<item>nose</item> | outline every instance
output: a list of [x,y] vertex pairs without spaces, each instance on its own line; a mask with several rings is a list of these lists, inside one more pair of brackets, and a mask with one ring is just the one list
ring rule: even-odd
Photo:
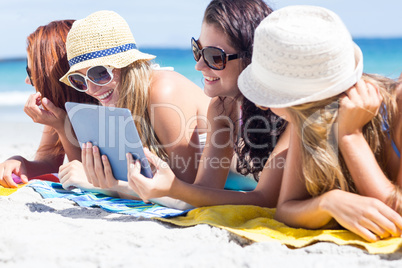
[[31,85],[32,85],[28,76],[26,76],[25,81],[26,84]]
[[100,86],[97,85],[93,83],[88,79],[86,81],[87,85],[87,89],[89,89],[85,92],[89,95],[93,96],[98,90]]
[[195,67],[195,68],[197,71],[201,71],[206,68],[209,68],[206,64],[203,58],[202,56],[198,62],[196,62]]

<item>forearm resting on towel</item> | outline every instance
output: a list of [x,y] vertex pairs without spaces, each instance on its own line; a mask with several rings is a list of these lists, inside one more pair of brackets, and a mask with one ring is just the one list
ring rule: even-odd
[[[119,180],[117,184],[113,187],[109,189],[104,189],[97,187],[95,187],[88,183],[92,187],[88,187],[88,189],[83,189],[92,192],[98,192],[110,196],[122,198],[124,199],[141,200],[137,193],[136,193],[129,187],[127,182]],[[150,202],[164,206],[176,209],[185,210],[194,208],[194,207],[180,200],[167,197],[160,197],[162,198],[157,198],[149,200]]]

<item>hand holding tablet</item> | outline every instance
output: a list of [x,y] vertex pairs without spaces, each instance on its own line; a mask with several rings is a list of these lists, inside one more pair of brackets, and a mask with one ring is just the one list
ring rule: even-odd
[[69,102],[65,104],[67,112],[75,133],[80,144],[89,142],[98,147],[101,154],[108,157],[114,177],[119,180],[127,181],[127,166],[126,153],[131,153],[134,159],[139,160],[141,164],[141,172],[145,177],[152,178],[152,171],[144,153],[142,143],[135,126],[131,112],[127,109]]

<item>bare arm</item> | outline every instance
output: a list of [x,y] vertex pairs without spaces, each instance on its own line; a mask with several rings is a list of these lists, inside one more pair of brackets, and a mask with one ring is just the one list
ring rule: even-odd
[[32,161],[28,160],[21,156],[15,156],[11,157],[4,162],[0,164],[0,185],[13,188],[18,186],[12,179],[11,174],[17,174],[22,180],[25,184],[29,178],[48,173],[57,172],[58,168],[62,163],[64,158],[64,154],[60,155],[50,155],[46,149],[53,148],[57,140],[57,135],[52,131],[50,127],[45,126],[39,146],[34,160]]
[[[93,184],[88,182],[82,163],[76,160],[65,164],[60,167],[58,175],[64,189],[79,188],[86,191],[102,193],[110,196],[123,198],[130,199],[138,199],[138,195],[128,187],[127,182],[116,180],[113,176],[114,183],[109,187],[104,189],[93,185]],[[111,173],[110,165],[106,165],[106,169]]]
[[311,198],[305,186],[305,183],[302,172],[301,149],[301,143],[295,130],[292,124],[288,124],[288,128],[291,132],[290,137],[290,141],[282,183],[277,209],[275,217],[276,219],[285,223],[290,226],[315,229],[327,225],[332,218],[331,215],[325,212],[321,208],[321,198]]
[[[41,99],[40,93],[37,93],[30,96],[24,108],[25,113],[32,118],[35,123],[39,123],[47,126],[47,131],[51,131],[52,128],[57,134],[61,142],[66,155],[70,161],[76,160],[80,160],[81,154],[81,150],[75,136],[70,122],[65,111],[62,109],[55,106],[51,101],[46,98]],[[53,142],[56,144],[57,139]],[[41,104],[43,108],[40,107]]]
[[[220,103],[219,99],[215,98],[210,103],[208,111],[208,122],[211,126],[211,130],[208,135],[206,145],[201,158],[196,179],[196,184],[211,188],[216,188],[223,189],[229,170],[231,161],[233,154],[233,150],[230,138],[231,138],[232,129],[230,123],[231,119],[227,116],[221,116]],[[133,178],[130,185],[143,199],[148,200],[156,197],[167,196],[172,197],[172,192],[182,186],[192,189],[196,189],[200,188],[195,186],[191,188],[191,183],[175,184],[179,180],[171,168],[166,163],[162,163],[164,168],[159,171],[158,176],[155,176],[149,183],[145,180],[141,182],[134,183],[135,172],[131,172]],[[191,200],[203,198],[191,194],[188,199],[183,200],[192,204],[197,203]],[[154,165],[162,160],[148,153],[148,157],[153,157]]]
[[207,121],[210,126],[210,131],[207,136],[205,147],[203,151],[194,184],[211,188],[223,189],[229,172],[231,163],[234,153],[233,144],[232,146],[233,137],[234,122],[237,115],[236,107],[231,106],[232,103],[227,102],[223,104],[226,108],[225,113],[222,113],[222,104],[218,97],[211,100],[211,101],[208,107]]
[[214,187],[191,184],[186,183],[175,178],[168,166],[163,164],[159,158],[147,151],[146,154],[151,163],[157,166],[157,171],[153,179],[148,179],[142,176],[139,172],[139,167],[129,166],[129,181],[130,185],[143,199],[148,200],[160,196],[166,195],[176,199],[182,200],[196,207],[203,206],[230,204],[243,204],[256,205],[266,207],[275,207],[277,202],[279,191],[281,185],[282,173],[288,145],[288,135],[286,131],[281,137],[273,153],[267,162],[262,173],[258,184],[255,190],[248,192],[244,192],[225,190],[221,187]]
[[363,195],[377,198],[385,203],[394,189],[394,186],[388,177],[387,178],[381,169],[374,155],[362,133],[363,126],[377,113],[382,101],[382,99],[373,85],[360,81],[353,87],[346,92],[344,97],[341,98],[341,105],[339,113],[339,147],[354,181],[358,192]]
[[355,183],[357,189],[362,195],[374,197],[385,203],[393,190],[394,186],[390,180],[386,177],[375,159],[374,155],[362,134],[354,134],[345,136],[340,139],[340,147],[346,163]]
[[389,235],[400,236],[402,227],[402,218],[397,213],[380,201],[374,198],[366,197],[351,193],[339,190],[333,190],[316,197],[311,197],[307,191],[302,173],[301,158],[301,143],[295,131],[292,129],[286,165],[275,218],[280,221],[290,226],[295,227],[311,229],[317,229],[332,226],[331,219],[335,220],[344,227],[357,234],[369,241],[376,241],[379,237],[388,237]]
[[169,71],[155,71],[153,75],[151,86],[149,112],[152,124],[157,136],[167,153],[170,161],[170,166],[177,177],[186,182],[193,183],[197,172],[198,164],[198,159],[202,152],[199,142],[198,134],[203,133],[207,131],[206,112],[209,101],[209,98],[205,96],[200,88],[183,76],[175,72]]
[[[95,149],[94,156],[95,165],[99,167],[102,162],[102,168],[97,170],[103,174],[98,174],[98,179],[103,176],[105,178],[94,183],[93,181],[89,182],[82,163],[76,160],[65,164],[60,167],[58,175],[64,189],[79,188],[86,191],[100,193],[110,196],[128,199],[140,200],[139,196],[129,187],[127,182],[118,180],[113,177],[112,171],[108,160],[106,156],[102,156],[102,160],[100,159],[99,150]],[[151,199],[152,202],[169,207],[185,210],[193,207],[184,202],[167,197]],[[87,151],[85,147],[83,151]],[[82,158],[86,160],[86,157]]]
[[218,188],[211,187],[207,184],[204,186],[195,184],[194,186],[179,182],[178,183],[182,185],[183,189],[178,188],[174,191],[172,191],[171,196],[178,199],[183,200],[197,207],[214,205],[235,204],[245,204],[266,207],[276,207],[282,180],[283,170],[285,163],[289,139],[288,130],[287,130],[282,135],[269,159],[265,165],[256,188],[252,191],[242,192],[237,191],[223,190],[223,186]]
[[[24,107],[25,113],[32,118],[35,123],[39,123],[44,125],[44,129],[38,150],[33,161],[28,160],[20,156],[14,156],[9,159],[0,165],[0,185],[7,187],[17,187],[16,183],[12,180],[11,175],[13,173],[21,177],[23,182],[27,182],[28,178],[47,173],[57,172],[59,167],[63,162],[66,154],[70,161],[77,159],[81,159],[81,150],[72,131],[71,125],[64,110],[54,106],[54,104],[45,98],[41,99],[41,95],[38,91],[37,93],[30,95]],[[64,153],[59,153],[55,155],[52,151],[56,145],[59,138],[63,147]],[[44,106],[41,109],[40,105]]]

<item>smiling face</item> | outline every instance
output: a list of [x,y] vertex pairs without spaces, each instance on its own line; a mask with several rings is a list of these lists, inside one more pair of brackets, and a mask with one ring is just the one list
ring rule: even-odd
[[[87,80],[88,89],[85,93],[97,99],[104,106],[115,106],[119,98],[119,89],[118,87],[121,80],[121,69],[113,69],[113,78],[111,82],[106,85],[102,86],[97,85],[93,83],[88,79]],[[81,74],[86,75],[87,71],[90,67],[88,68],[81,69],[75,72]]]
[[[210,97],[229,97],[233,98],[240,93],[237,84],[237,80],[242,70],[241,63],[241,59],[237,59],[226,62],[226,67],[222,70],[213,70],[207,66],[202,57],[196,64],[194,69],[201,71],[204,77],[204,93]],[[201,47],[211,46],[220,48],[224,50],[226,54],[235,54],[239,52],[230,46],[226,36],[221,29],[212,24],[210,24],[203,22],[200,35],[198,42]]]

